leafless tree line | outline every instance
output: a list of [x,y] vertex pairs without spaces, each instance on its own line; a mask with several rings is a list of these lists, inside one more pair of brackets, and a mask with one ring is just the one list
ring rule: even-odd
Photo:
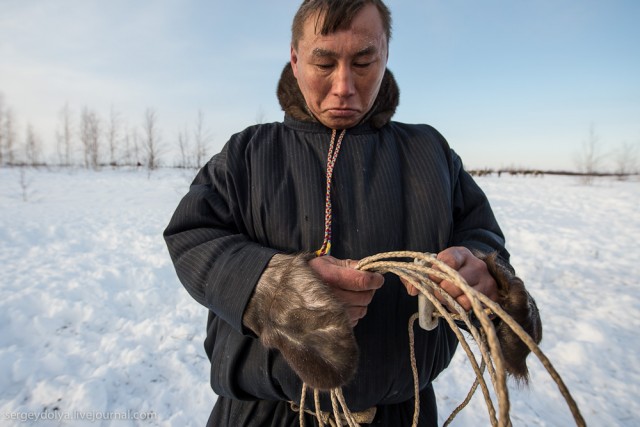
[[12,110],[4,105],[4,98],[0,93],[0,165],[15,163],[16,159],[17,143],[17,137],[15,121],[15,116]]
[[638,159],[638,144],[633,144],[628,142],[624,142],[615,150],[611,152],[607,152],[603,150],[600,138],[595,129],[593,122],[590,126],[587,139],[583,141],[582,148],[577,154],[575,159],[575,163],[581,175],[582,181],[586,184],[592,183],[594,178],[604,173],[605,165],[607,161],[612,161],[613,167],[612,173],[622,180],[627,179],[628,175],[640,173]]
[[[186,126],[174,136],[178,157],[173,164],[164,163],[168,147],[159,125],[157,112],[150,107],[145,110],[141,124],[129,125],[112,105],[108,117],[104,118],[95,110],[86,106],[81,109],[76,120],[68,102],[58,112],[58,124],[55,136],[56,145],[56,159],[48,162],[44,157],[42,140],[31,123],[27,123],[21,138],[14,111],[6,105],[0,92],[0,166],[13,165],[24,165],[37,166],[52,164],[66,167],[77,166],[97,170],[104,167],[143,167],[151,171],[161,166],[170,166],[184,168],[196,168],[202,166],[210,155],[209,148],[213,138],[206,125],[203,112],[199,110],[191,129]],[[602,147],[600,138],[595,129],[595,125],[591,124],[588,135],[575,157],[575,164],[585,183],[590,183],[596,175],[613,174],[625,180],[630,174],[639,174],[639,144],[624,142],[615,150],[606,153]],[[490,170],[479,170],[476,174],[488,174]],[[262,122],[260,112],[255,121]],[[507,169],[498,172],[514,172]],[[533,171],[537,176],[539,171]]]
[[67,102],[58,112],[58,123],[55,135],[55,159],[45,159],[42,140],[31,123],[27,123],[22,139],[18,129],[15,114],[4,102],[0,93],[0,166],[35,166],[54,165],[66,167],[80,166],[89,169],[98,170],[105,167],[119,167],[124,166],[145,168],[151,171],[163,166],[190,168],[201,166],[210,154],[209,150],[212,140],[211,134],[206,127],[203,113],[199,110],[191,133],[186,127],[177,134],[176,141],[180,154],[178,159],[172,164],[165,163],[165,158],[169,149],[160,127],[157,112],[152,108],[147,108],[139,125],[128,125],[116,108],[111,107],[108,117],[103,117],[95,110],[85,105],[76,116]]
[[490,176],[495,174],[499,177],[504,174],[512,176],[526,176],[541,177],[545,175],[577,175],[584,184],[591,184],[597,176],[615,176],[621,180],[626,180],[631,175],[640,174],[640,145],[627,142],[623,142],[614,150],[606,152],[603,148],[600,138],[595,129],[593,122],[589,128],[588,136],[582,143],[581,149],[575,152],[574,160],[577,170],[569,171],[529,169],[522,167],[513,166],[496,169],[491,168],[469,169],[469,173],[474,176]]

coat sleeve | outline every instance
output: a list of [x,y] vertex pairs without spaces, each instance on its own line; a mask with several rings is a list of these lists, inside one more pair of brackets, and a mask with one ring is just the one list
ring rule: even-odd
[[259,278],[276,250],[266,247],[251,239],[248,212],[242,206],[248,206],[250,170],[235,170],[229,159],[228,143],[220,154],[216,155],[199,172],[185,197],[181,200],[164,233],[165,240],[179,279],[193,298],[241,333],[250,334],[242,326],[242,316]]
[[490,253],[496,252],[503,261],[508,262],[510,256],[505,247],[505,239],[486,196],[470,175],[464,170],[461,159],[452,151],[453,195],[453,222],[454,226],[451,246],[463,246],[475,251]]
[[[472,250],[476,256],[486,262],[489,272],[497,282],[499,296],[497,301],[502,307],[538,344],[542,338],[542,325],[538,308],[534,299],[526,289],[523,281],[515,275],[515,271],[509,263],[509,254],[505,248],[504,236],[498,225],[488,201],[485,195],[468,173],[464,171],[460,159],[453,152],[453,160],[456,183],[454,190],[454,244],[464,246]],[[505,322],[496,321],[496,328],[498,339],[501,345],[507,372],[519,381],[526,383],[528,379],[528,369],[525,360],[531,351]]]

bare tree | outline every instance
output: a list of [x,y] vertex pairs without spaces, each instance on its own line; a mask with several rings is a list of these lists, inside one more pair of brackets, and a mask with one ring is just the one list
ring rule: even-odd
[[188,168],[192,167],[191,152],[190,144],[189,139],[189,135],[186,129],[178,132],[178,142],[180,153],[180,159],[177,167],[184,168]]
[[110,115],[108,127],[106,134],[109,150],[109,164],[113,167],[117,166],[117,156],[119,136],[120,119],[119,115],[113,106],[112,106],[110,111]]
[[625,142],[614,152],[615,172],[620,180],[623,180],[627,178],[629,174],[635,173],[638,169],[638,145]]
[[4,97],[2,93],[0,93],[0,166],[2,166],[4,162],[4,150],[5,152],[4,143],[4,129],[2,125],[3,121],[4,113]]
[[143,127],[143,145],[146,156],[146,165],[148,170],[152,171],[158,168],[160,159],[161,141],[160,133],[157,124],[157,118],[155,110],[148,108],[146,108]]
[[195,162],[194,166],[199,168],[203,164],[207,157],[207,147],[211,140],[211,135],[209,130],[205,128],[203,111],[199,109],[198,112],[194,131],[195,157]]
[[89,130],[90,126],[89,123],[90,119],[89,118],[90,113],[86,105],[81,112],[80,121],[79,138],[82,146],[83,160],[83,166],[88,169],[89,167],[90,150],[89,148],[90,142]]
[[90,116],[89,128],[90,142],[90,159],[91,167],[96,170],[100,168],[101,138],[101,125],[100,120],[96,113],[92,112]]
[[42,149],[40,141],[35,132],[31,123],[28,123],[27,126],[25,142],[25,156],[26,164],[33,166],[41,165],[42,153]]
[[31,189],[32,180],[27,175],[25,167],[19,167],[19,183],[21,190],[22,198],[23,202],[27,202],[32,192]]
[[81,114],[80,131],[80,138],[83,150],[84,167],[96,170],[100,167],[100,148],[101,144],[100,131],[101,126],[99,118],[94,111],[84,107]]
[[68,103],[65,103],[59,113],[59,119],[60,121],[58,129],[56,133],[57,151],[60,165],[65,166],[71,166],[72,144],[73,133],[71,119],[72,121],[70,108]]
[[140,155],[140,145],[138,131],[135,127],[131,127],[126,133],[123,139],[123,164],[130,166],[141,166]]
[[132,139],[129,131],[126,131],[124,135],[122,140],[123,144],[122,157],[122,164],[127,165],[133,165],[132,152]]
[[595,130],[593,122],[590,127],[588,139],[583,142],[582,151],[576,156],[576,162],[578,169],[582,174],[582,181],[586,184],[591,184],[594,178],[600,170],[604,156],[601,152],[600,143],[600,139]]
[[142,160],[141,150],[142,152],[141,144],[141,140],[140,135],[137,128],[134,127],[132,130],[132,139],[133,157],[134,161],[133,164],[137,167],[142,166]]
[[[3,136],[5,152],[4,150],[4,156],[6,164],[10,165],[14,165],[16,161],[15,156],[16,135],[15,126],[15,117],[13,112],[10,108],[5,111]],[[0,127],[2,124],[0,122]]]

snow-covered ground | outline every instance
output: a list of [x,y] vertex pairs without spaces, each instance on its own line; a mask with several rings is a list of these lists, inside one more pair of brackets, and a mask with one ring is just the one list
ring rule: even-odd
[[[161,170],[150,175],[134,171],[27,171],[22,178],[18,169],[0,169],[0,425],[203,426],[216,397],[208,386],[208,364],[202,348],[206,311],[189,297],[177,280],[161,234],[191,178],[185,171]],[[477,178],[491,200],[506,235],[514,266],[538,301],[545,329],[542,348],[563,378],[590,426],[635,426],[640,422],[640,372],[637,365],[640,339],[640,181],[621,182],[603,178],[588,187],[569,177],[502,177]],[[511,386],[512,419],[515,426],[570,426],[574,422],[561,394],[540,363],[531,357],[531,385],[527,390]],[[467,393],[474,378],[463,351],[459,351],[450,368],[437,379],[436,389],[442,422]],[[480,392],[454,422],[454,426],[489,425],[485,404]]]

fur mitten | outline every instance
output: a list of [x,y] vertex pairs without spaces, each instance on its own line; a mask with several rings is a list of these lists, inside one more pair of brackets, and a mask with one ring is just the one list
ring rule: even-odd
[[[477,257],[485,261],[489,271],[496,281],[498,286],[499,296],[498,302],[501,306],[532,338],[537,344],[542,340],[542,326],[538,309],[535,301],[527,291],[522,280],[516,276],[506,264],[498,258],[497,253],[490,254],[474,253]],[[499,322],[496,331],[501,345],[507,372],[523,383],[528,382],[528,371],[526,363],[526,358],[530,352],[527,346],[511,329],[505,322]]]
[[359,352],[344,306],[335,298],[329,289],[313,271],[307,263],[314,256],[310,254],[287,255],[277,254],[272,259],[262,275],[248,304],[243,317],[243,323],[255,333],[266,347],[279,350],[287,362],[302,380],[314,389],[327,390],[342,386],[349,382],[355,374],[358,362]]

